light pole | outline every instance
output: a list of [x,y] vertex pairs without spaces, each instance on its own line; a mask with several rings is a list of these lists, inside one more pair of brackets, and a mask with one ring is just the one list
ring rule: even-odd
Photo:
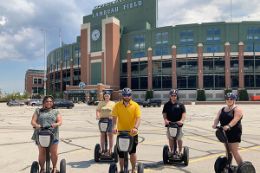
[[46,29],[43,29],[42,27],[41,31],[43,32],[44,38],[44,67],[43,65],[44,75],[43,79],[44,85],[44,96],[46,96],[46,80],[47,82],[46,73]]

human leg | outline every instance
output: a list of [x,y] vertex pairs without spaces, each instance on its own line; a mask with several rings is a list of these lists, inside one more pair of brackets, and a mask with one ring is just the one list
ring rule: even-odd
[[57,169],[56,171],[56,167],[58,159],[58,144],[52,144],[50,148],[51,157],[51,161],[53,166],[53,173],[56,173]]
[[38,146],[39,154],[38,158],[39,164],[41,168],[40,173],[43,173],[44,172],[44,168],[46,157],[46,152],[45,148],[44,148],[39,145]]
[[233,154],[235,161],[236,159],[237,165],[240,165],[243,161],[241,156],[238,151],[239,143],[229,143],[229,147],[232,154]]

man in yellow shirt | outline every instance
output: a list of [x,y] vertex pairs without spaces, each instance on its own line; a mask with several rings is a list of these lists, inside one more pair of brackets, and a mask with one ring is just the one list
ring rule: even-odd
[[[138,130],[140,123],[140,119],[141,115],[140,106],[135,102],[131,99],[132,94],[132,90],[129,88],[123,88],[122,93],[123,99],[115,105],[112,112],[113,118],[113,133],[117,133],[119,131],[130,131],[130,135],[134,137],[134,141],[132,149],[129,153],[130,155],[130,160],[132,167],[132,173],[135,173],[135,168],[137,157],[136,153],[136,149],[138,142]],[[118,152],[119,156],[120,172],[124,171],[123,170],[124,160],[123,158],[124,156],[122,152]]]

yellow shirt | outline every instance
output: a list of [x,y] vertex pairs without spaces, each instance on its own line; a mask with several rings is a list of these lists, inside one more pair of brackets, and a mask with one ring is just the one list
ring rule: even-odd
[[99,103],[96,110],[100,112],[100,118],[105,118],[112,117],[112,113],[111,115],[114,106],[115,104],[115,102],[111,101],[110,100],[107,104],[105,101],[103,101],[99,102]]
[[120,131],[129,131],[134,128],[136,120],[136,119],[141,117],[141,115],[140,106],[135,102],[131,100],[130,100],[129,104],[126,107],[123,103],[123,101],[117,102],[114,107],[112,113],[113,117],[117,117],[117,129]]

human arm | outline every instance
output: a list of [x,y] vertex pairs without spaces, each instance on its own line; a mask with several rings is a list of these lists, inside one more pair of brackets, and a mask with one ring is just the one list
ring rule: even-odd
[[167,119],[167,114],[165,113],[163,113],[164,124],[167,125],[168,125],[170,121]]
[[132,134],[137,134],[139,126],[140,126],[141,118],[139,117],[137,117],[135,123],[134,127],[131,131]]
[[55,128],[62,125],[62,117],[60,113],[58,113],[57,117],[56,122],[51,125],[54,129]]
[[41,125],[37,123],[37,121],[38,117],[37,112],[35,112],[32,117],[31,122],[32,127],[36,128],[40,128],[41,126]]
[[217,114],[217,115],[214,120],[212,127],[214,129],[216,129],[216,125],[217,126],[219,122],[219,118],[221,111],[220,109],[218,113]]
[[182,112],[181,119],[178,121],[177,122],[178,125],[181,126],[183,125],[186,118],[186,109],[184,105],[185,104],[181,104],[181,108]]

